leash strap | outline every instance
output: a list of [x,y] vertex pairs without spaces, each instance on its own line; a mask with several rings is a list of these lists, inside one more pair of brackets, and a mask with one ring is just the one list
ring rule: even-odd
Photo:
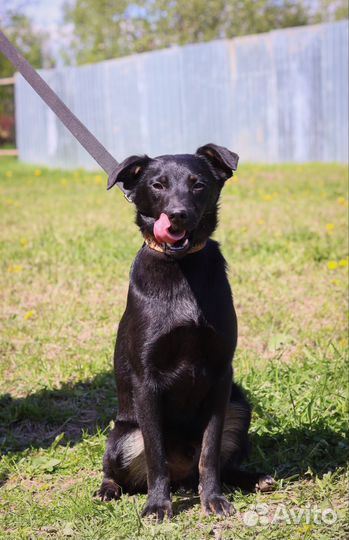
[[[58,117],[66,127],[78,141],[95,160],[106,172],[111,180],[115,174],[118,166],[118,162],[62,101],[57,95],[30,64],[19,52],[16,48],[6,37],[0,29],[0,50],[16,68],[37,93]],[[121,183],[117,182],[118,187],[125,193]]]

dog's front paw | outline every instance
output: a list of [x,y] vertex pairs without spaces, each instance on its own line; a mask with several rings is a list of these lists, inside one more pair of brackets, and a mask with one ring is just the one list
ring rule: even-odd
[[214,514],[229,516],[235,512],[235,509],[223,495],[211,494],[207,496],[201,495],[201,503],[202,509],[205,515]]
[[265,492],[272,491],[275,487],[276,484],[274,479],[269,475],[261,475],[258,479],[258,481],[256,485],[256,490],[258,491]]
[[115,481],[111,479],[105,479],[102,483],[100,489],[95,492],[93,496],[105,501],[110,501],[114,499],[116,500],[121,497],[121,489],[119,485]]
[[142,517],[145,517],[154,515],[159,522],[163,521],[164,517],[166,516],[169,518],[171,518],[173,514],[171,501],[168,499],[164,499],[159,501],[151,499],[149,499],[142,513]]

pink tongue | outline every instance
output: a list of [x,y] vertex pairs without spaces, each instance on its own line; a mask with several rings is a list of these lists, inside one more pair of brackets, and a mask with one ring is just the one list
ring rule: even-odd
[[153,230],[155,238],[159,243],[167,243],[172,244],[182,239],[185,235],[186,231],[176,233],[172,233],[168,231],[171,226],[170,220],[166,214],[162,213],[159,218],[154,224]]

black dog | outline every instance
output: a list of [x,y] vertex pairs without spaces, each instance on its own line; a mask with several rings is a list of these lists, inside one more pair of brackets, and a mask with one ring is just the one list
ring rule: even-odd
[[217,208],[220,192],[225,182],[237,168],[238,156],[225,148],[209,144],[198,149],[195,155],[168,155],[155,158],[133,156],[122,162],[108,189],[120,180],[137,209],[137,223],[146,241],[138,253],[132,267],[126,310],[120,322],[114,359],[119,405],[115,427],[110,434],[104,459],[104,479],[98,494],[103,500],[118,499],[123,491],[131,493],[148,491],[148,501],[142,515],[154,514],[161,520],[165,514],[172,516],[170,488],[198,486],[203,509],[206,513],[231,514],[231,506],[222,493],[222,482],[249,488],[256,486],[262,490],[269,490],[274,483],[271,477],[240,472],[238,466],[247,453],[250,407],[240,388],[232,382],[232,360],[237,340],[237,322],[224,259],[216,242],[209,239],[217,224]]

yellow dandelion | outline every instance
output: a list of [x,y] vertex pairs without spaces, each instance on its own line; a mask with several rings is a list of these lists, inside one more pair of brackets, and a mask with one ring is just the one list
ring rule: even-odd
[[4,201],[5,205],[10,206],[15,206],[15,201],[11,199],[5,199]]
[[333,280],[331,280],[331,284],[333,284],[335,286],[339,286],[340,284],[339,280],[335,279]]
[[261,225],[265,224],[265,220],[261,219],[258,219],[257,222],[257,224]]
[[273,197],[271,194],[263,194],[262,197],[263,200],[268,202],[271,201],[272,201]]
[[10,265],[8,268],[8,272],[11,273],[18,273],[22,271],[23,270],[23,266],[21,265]]
[[24,237],[23,236],[20,240],[20,244],[22,247],[26,247],[28,244],[28,239]]
[[339,261],[339,266],[343,267],[347,267],[348,265],[348,259],[343,259]]
[[301,533],[303,535],[305,533],[312,531],[312,525],[310,524],[306,524],[297,528],[297,532]]
[[339,264],[335,261],[333,260],[329,260],[331,261],[328,261],[327,266],[329,270],[333,270],[337,269],[338,265]]
[[10,171],[6,171],[5,174],[6,177],[11,178],[13,176],[13,172],[9,170]]
[[33,318],[35,315],[35,310],[31,310],[27,312],[24,315],[24,319],[28,320],[29,319]]
[[347,202],[345,198],[346,197],[341,196],[337,198],[338,205],[339,204],[343,206],[345,206]]
[[37,178],[38,177],[42,175],[42,173],[41,169],[35,169],[34,174]]
[[103,177],[100,175],[96,175],[95,178],[95,183],[98,184],[102,184],[103,180]]
[[68,182],[66,178],[62,178],[60,181],[61,186],[66,187],[68,184]]
[[332,234],[334,230],[334,224],[332,223],[327,223],[326,226],[326,230],[328,234]]

